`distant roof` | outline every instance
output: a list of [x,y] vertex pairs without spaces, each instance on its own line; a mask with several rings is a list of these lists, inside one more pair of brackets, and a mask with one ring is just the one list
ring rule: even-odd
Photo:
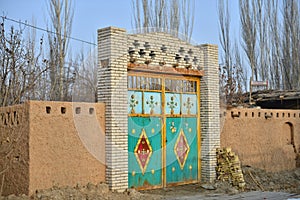
[[300,90],[288,91],[269,90],[266,90],[262,91],[252,92],[252,100],[256,105],[262,107],[260,108],[280,109],[300,109]]

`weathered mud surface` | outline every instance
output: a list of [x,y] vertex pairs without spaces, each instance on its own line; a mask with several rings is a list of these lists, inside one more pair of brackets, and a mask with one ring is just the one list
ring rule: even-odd
[[202,195],[205,197],[210,197],[215,195],[219,196],[223,194],[226,195],[232,195],[244,192],[255,191],[263,191],[282,192],[294,194],[300,194],[300,168],[295,169],[290,171],[286,171],[274,173],[270,172],[265,172],[264,170],[256,169],[249,167],[243,167],[243,172],[246,183],[246,185],[243,191],[231,186],[230,182],[224,182],[218,181],[212,184],[207,184],[203,183],[186,185],[179,186],[154,190],[138,191],[131,189],[121,193],[108,190],[107,184],[101,183],[97,185],[90,184],[83,186],[78,185],[75,187],[55,187],[45,190],[39,190],[33,195],[29,197],[25,195],[19,196],[12,195],[5,197],[0,197],[1,200],[8,200],[12,199],[23,200],[33,199],[35,200],[58,199],[84,199],[127,200],[131,199],[135,200],[145,199],[149,200],[168,199],[178,198],[187,196]]

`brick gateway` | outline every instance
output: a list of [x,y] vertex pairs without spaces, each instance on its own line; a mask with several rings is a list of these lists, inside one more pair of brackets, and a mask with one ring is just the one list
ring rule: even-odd
[[[160,187],[172,184],[205,181],[213,181],[215,177],[215,169],[216,163],[215,150],[220,144],[219,99],[218,54],[218,46],[206,44],[194,46],[165,33],[127,34],[125,29],[109,27],[98,30],[98,60],[100,64],[98,73],[99,77],[98,86],[98,101],[105,103],[106,107],[106,171],[106,180],[111,189],[123,190],[131,186],[145,188]],[[173,143],[170,147],[172,150],[153,155],[157,150],[148,137],[152,130],[143,129],[147,120],[146,115],[151,116],[152,122],[158,125],[159,132],[153,132],[164,136],[152,139],[159,144],[158,149],[166,146],[168,142],[161,141],[165,139],[172,125],[175,130]],[[185,114],[192,121],[187,123],[193,125],[190,130],[195,130],[194,134],[197,142],[192,144],[186,136],[189,129],[185,130],[180,123],[175,123],[177,118]],[[186,81],[188,83],[195,81],[197,86],[195,91],[182,92],[183,87],[188,90],[190,86],[176,87],[184,82],[187,76],[192,77],[204,75],[201,79]],[[183,109],[189,97],[190,105],[194,104],[192,113],[184,113]],[[157,155],[159,169],[155,170],[150,161]],[[166,152],[171,152],[170,156],[177,157],[174,163],[166,166],[169,158]],[[176,140],[180,141],[180,148],[185,149],[183,154],[176,153]],[[149,73],[145,76],[133,76],[137,73]],[[144,177],[145,172],[149,176],[153,176],[151,180]],[[137,182],[135,177],[143,177],[141,182]],[[175,179],[169,174],[178,173]],[[146,146],[139,146],[140,142],[144,142]],[[133,142],[133,134],[138,135]],[[189,155],[196,155],[189,160]],[[154,84],[146,86],[149,81]],[[162,86],[157,91],[156,86]],[[167,88],[173,91],[166,92]],[[148,107],[142,106],[148,103]],[[186,175],[179,173],[184,171]],[[150,91],[155,92],[150,95]],[[163,119],[163,123],[158,122]],[[195,118],[191,119],[192,114]],[[166,87],[170,82],[170,86]]]

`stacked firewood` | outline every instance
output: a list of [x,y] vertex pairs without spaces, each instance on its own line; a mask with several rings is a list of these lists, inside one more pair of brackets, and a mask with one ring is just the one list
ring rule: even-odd
[[233,185],[243,189],[245,185],[245,182],[243,174],[241,168],[241,164],[237,155],[234,154],[231,150],[231,148],[218,148],[216,149],[217,159],[217,165],[216,169],[217,175],[217,179],[223,181],[227,181]]

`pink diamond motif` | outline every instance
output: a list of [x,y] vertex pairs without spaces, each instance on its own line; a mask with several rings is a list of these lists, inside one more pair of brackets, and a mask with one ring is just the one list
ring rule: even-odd
[[149,142],[148,138],[144,129],[142,129],[142,132],[138,141],[135,148],[134,153],[135,155],[142,172],[142,174],[144,174],[146,170],[148,163],[152,154],[152,148]]
[[187,159],[190,148],[185,135],[182,129],[180,131],[174,147],[174,152],[176,156],[181,169],[183,169],[184,165],[185,165],[186,159]]

